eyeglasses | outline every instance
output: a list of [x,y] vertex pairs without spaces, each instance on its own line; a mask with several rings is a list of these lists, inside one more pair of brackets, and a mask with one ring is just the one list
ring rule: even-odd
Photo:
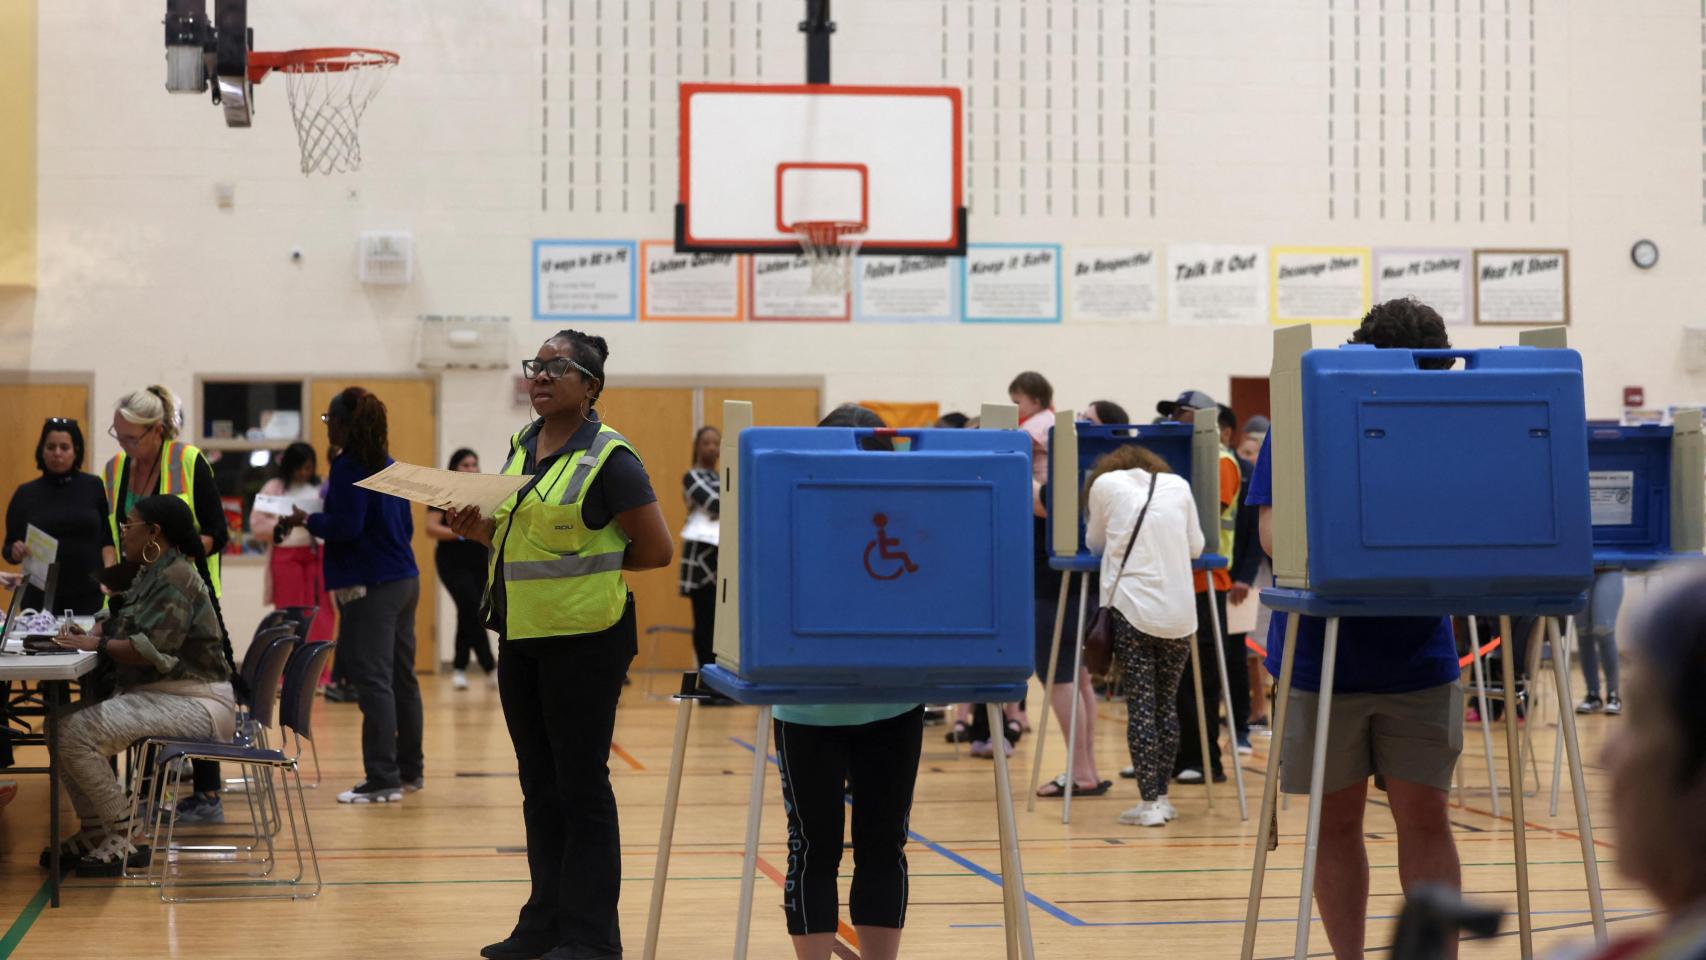
[[74,419],[61,417],[50,417],[45,420],[47,425],[56,426],[73,426],[77,423]]
[[134,436],[127,436],[119,433],[115,427],[109,427],[107,435],[118,442],[122,446],[131,446],[137,444],[149,434],[155,427],[150,427],[146,429],[141,433]]
[[593,373],[583,366],[566,357],[559,356],[548,360],[528,359],[522,361],[522,368],[526,379],[531,380],[537,379],[542,371],[552,380],[560,379],[572,368],[588,379],[598,379]]

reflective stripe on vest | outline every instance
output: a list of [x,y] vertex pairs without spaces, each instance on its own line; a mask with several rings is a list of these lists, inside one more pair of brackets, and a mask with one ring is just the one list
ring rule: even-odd
[[[195,513],[195,461],[203,455],[196,446],[175,441],[165,441],[160,452],[162,466],[158,494],[178,497],[189,506],[197,535],[201,533],[200,522]],[[119,480],[122,476],[127,455],[122,452],[110,459],[103,472],[103,479],[107,490],[109,505],[109,527],[115,545],[120,543],[118,519],[127,491],[118,489]],[[222,596],[221,564],[219,554],[214,554],[206,559],[215,597]]]
[[[585,528],[581,512],[592,480],[615,450],[633,448],[618,432],[602,426],[586,450],[565,454],[539,475],[531,488],[519,491],[497,508],[491,574],[503,576],[505,601],[503,634],[506,639],[583,635],[608,629],[622,617],[628,590],[621,570],[628,539],[614,520],[598,531]],[[512,453],[502,472],[508,476],[523,475],[528,454],[522,442],[533,427],[512,437]]]
[[[1239,497],[1235,495],[1233,502],[1223,509],[1220,516],[1219,545],[1220,555],[1231,561],[1235,543],[1236,523],[1239,509]],[[1231,461],[1235,469],[1239,466],[1235,455],[1222,448],[1219,452],[1219,457],[1222,462]],[[1238,470],[1241,478],[1243,472]]]

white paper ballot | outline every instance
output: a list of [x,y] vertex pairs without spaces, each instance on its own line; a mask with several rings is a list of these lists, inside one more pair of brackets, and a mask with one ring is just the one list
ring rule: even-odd
[[305,513],[311,514],[320,512],[323,502],[318,498],[310,498],[296,499],[291,497],[259,494],[254,499],[254,509],[259,512],[285,517],[291,516],[295,508],[300,508]]
[[45,591],[48,568],[56,561],[58,543],[56,539],[33,525],[27,525],[25,542],[29,552],[21,568],[22,572],[29,582],[37,588]]
[[398,462],[357,483],[362,488],[442,509],[473,506],[478,507],[484,516],[490,517],[501,503],[527,483],[531,477],[478,474],[432,468]]

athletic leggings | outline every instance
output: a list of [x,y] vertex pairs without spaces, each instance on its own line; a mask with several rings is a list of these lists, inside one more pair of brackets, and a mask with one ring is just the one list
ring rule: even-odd
[[1177,690],[1189,659],[1191,638],[1163,639],[1146,634],[1134,628],[1116,608],[1113,612],[1115,651],[1122,670],[1129,714],[1127,740],[1142,800],[1153,801],[1166,794],[1180,742],[1181,727],[1177,709]]
[[852,838],[855,864],[849,903],[852,925],[902,929],[908,900],[908,877],[905,853],[910,809],[921,751],[923,710],[920,706],[892,718],[856,726],[821,726],[775,720],[776,749],[789,837],[789,851],[783,901],[789,934],[796,936],[836,931],[838,918],[838,873],[843,851],[846,795],[852,793]]

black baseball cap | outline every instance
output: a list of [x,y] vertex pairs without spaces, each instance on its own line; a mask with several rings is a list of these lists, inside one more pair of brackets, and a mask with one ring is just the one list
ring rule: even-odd
[[1175,400],[1157,402],[1156,409],[1158,413],[1166,417],[1173,417],[1181,408],[1192,409],[1218,409],[1218,405],[1214,399],[1202,391],[1196,390],[1187,390],[1179,395]]

